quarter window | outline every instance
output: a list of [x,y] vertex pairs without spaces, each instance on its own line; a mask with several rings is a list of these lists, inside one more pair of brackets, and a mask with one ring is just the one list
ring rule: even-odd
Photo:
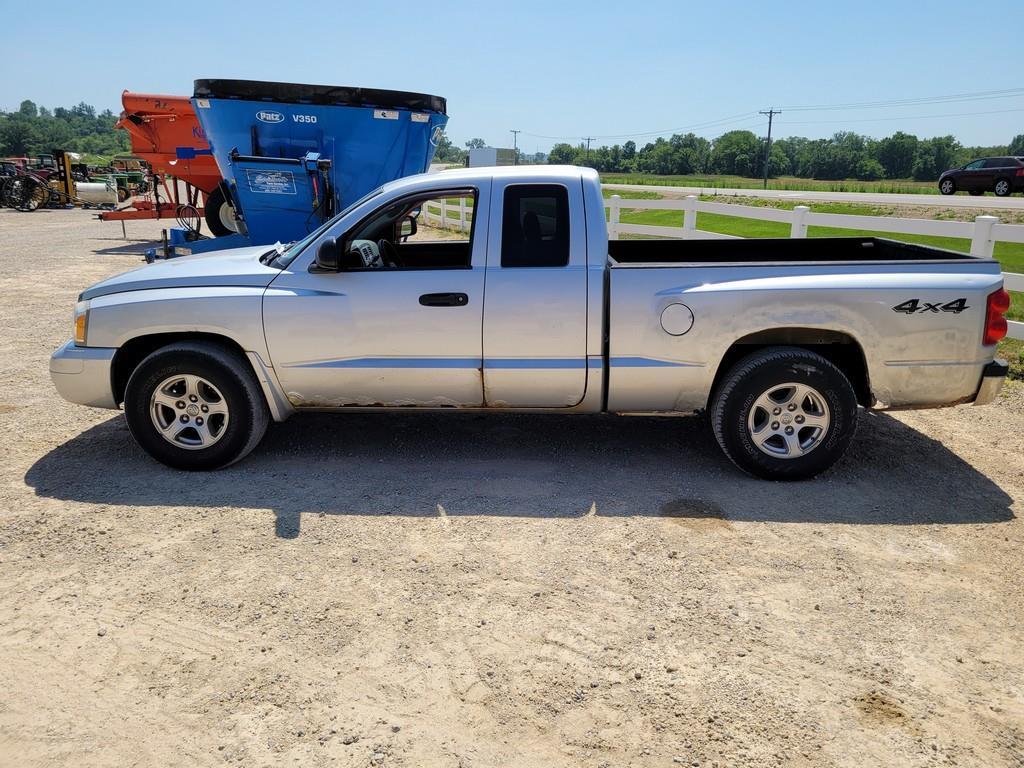
[[569,216],[568,193],[564,186],[548,184],[544,185],[512,185],[505,189],[502,231],[501,267],[565,267],[569,261]]

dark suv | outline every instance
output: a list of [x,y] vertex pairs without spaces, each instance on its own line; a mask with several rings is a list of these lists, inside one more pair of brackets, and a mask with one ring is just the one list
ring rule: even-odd
[[938,184],[940,192],[945,195],[953,194],[958,191],[966,191],[973,195],[980,195],[992,190],[997,196],[1007,196],[1015,192],[1024,191],[1024,157],[1003,156],[976,160],[960,168],[945,171],[940,177]]

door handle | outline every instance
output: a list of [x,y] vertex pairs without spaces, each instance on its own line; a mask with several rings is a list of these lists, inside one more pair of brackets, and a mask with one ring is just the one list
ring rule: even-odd
[[434,293],[424,294],[419,297],[419,303],[424,306],[442,307],[449,306],[464,306],[468,304],[468,295],[464,293],[453,293]]

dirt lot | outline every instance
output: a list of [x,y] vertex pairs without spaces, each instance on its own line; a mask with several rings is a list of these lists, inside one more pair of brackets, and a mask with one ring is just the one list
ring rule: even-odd
[[[94,222],[82,211],[0,212],[0,463],[0,763],[4,766],[544,766],[1024,766],[1024,614],[1021,546],[1024,541],[1024,387],[1012,384],[997,405],[897,415],[865,414],[851,453],[837,469],[812,483],[773,484],[742,477],[722,458],[700,419],[442,415],[318,415],[275,425],[250,459],[219,474],[181,474],[154,464],[134,445],[119,414],[73,406],[58,399],[48,377],[47,356],[71,333],[71,308],[79,289],[138,263],[141,243],[120,241],[120,226]],[[128,235],[151,240],[159,225],[133,222]]]

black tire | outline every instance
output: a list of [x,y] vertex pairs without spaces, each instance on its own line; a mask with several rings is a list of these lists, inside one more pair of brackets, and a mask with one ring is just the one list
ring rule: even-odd
[[206,197],[204,204],[204,214],[205,220],[211,232],[216,237],[220,237],[233,234],[237,231],[225,225],[222,215],[222,208],[226,207],[233,212],[233,207],[224,192],[223,187],[218,186],[215,190]]
[[996,180],[993,190],[997,197],[1005,197],[1012,194],[1012,183],[1010,179],[1006,178],[1001,178]]
[[955,180],[951,179],[943,179],[939,184],[939,190],[942,195],[951,195],[956,193],[957,187]]
[[[212,342],[196,341],[171,344],[152,353],[142,361],[130,376],[125,392],[125,415],[131,433],[141,447],[155,459],[173,468],[191,470],[212,470],[225,467],[245,457],[261,441],[269,422],[269,413],[263,394],[247,360],[240,355]],[[151,413],[152,399],[161,383],[177,375],[198,376],[210,384],[223,399],[228,415],[220,433],[209,447],[185,448],[173,443],[161,434]]]
[[[821,356],[807,350],[791,347],[773,347],[756,352],[737,362],[724,378],[714,395],[710,411],[712,427],[718,443],[728,458],[742,470],[757,477],[774,480],[800,480],[813,477],[829,468],[843,456],[855,432],[858,412],[856,394],[848,379],[837,367]],[[813,437],[813,446],[804,453],[787,458],[770,455],[755,444],[749,424],[758,399],[776,387],[782,388],[789,383],[807,385],[821,401],[828,425],[816,433],[813,428],[796,426],[798,442],[806,429]],[[777,438],[784,445],[786,437]],[[804,413],[802,404],[797,412]],[[788,415],[784,411],[780,421]]]
[[984,190],[970,190],[969,193],[972,196],[980,196],[984,194]]

